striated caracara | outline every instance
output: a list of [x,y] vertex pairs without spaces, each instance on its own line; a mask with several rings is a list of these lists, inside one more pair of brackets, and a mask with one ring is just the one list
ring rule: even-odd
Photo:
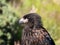
[[22,17],[19,21],[19,23],[24,25],[23,31],[22,32],[21,45],[55,45],[55,44],[49,33],[47,31],[43,26],[41,19],[41,18],[38,14],[34,13],[29,13],[31,14],[27,14]]

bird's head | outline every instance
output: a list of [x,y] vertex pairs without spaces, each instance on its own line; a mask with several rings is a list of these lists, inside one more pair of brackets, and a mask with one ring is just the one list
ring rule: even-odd
[[28,25],[28,26],[33,27],[37,25],[42,25],[41,18],[38,14],[34,13],[29,13],[31,14],[27,14],[22,17],[19,21],[20,24],[25,24],[25,26]]

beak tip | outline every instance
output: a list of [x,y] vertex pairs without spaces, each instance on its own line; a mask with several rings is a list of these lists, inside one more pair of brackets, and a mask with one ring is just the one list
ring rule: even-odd
[[23,24],[23,22],[21,21],[19,21],[19,24]]

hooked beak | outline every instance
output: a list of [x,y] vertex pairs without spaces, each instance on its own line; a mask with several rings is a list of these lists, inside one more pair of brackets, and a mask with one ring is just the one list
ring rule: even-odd
[[28,22],[28,19],[21,18],[19,21],[19,24],[24,24]]

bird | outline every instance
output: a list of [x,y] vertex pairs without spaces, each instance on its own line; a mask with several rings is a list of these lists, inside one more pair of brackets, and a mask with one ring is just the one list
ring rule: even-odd
[[46,29],[46,27],[45,29],[42,23],[41,16],[40,16],[36,13],[28,13],[30,14],[25,14],[20,20],[19,18],[19,23],[22,27],[23,26],[22,34],[21,41],[21,45],[55,45],[55,43],[51,36]]

